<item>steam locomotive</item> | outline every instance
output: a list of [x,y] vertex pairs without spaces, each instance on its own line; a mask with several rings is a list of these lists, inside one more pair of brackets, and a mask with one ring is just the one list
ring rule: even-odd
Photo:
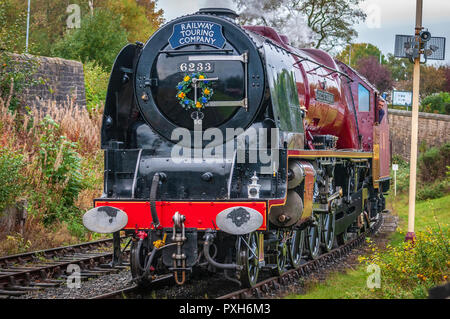
[[94,208],[83,216],[84,225],[91,231],[114,234],[114,263],[120,263],[120,231],[131,239],[130,265],[133,278],[143,287],[162,274],[173,273],[176,283],[183,284],[193,272],[206,269],[248,288],[256,284],[260,270],[280,274],[347,242],[353,236],[373,226],[385,206],[385,195],[389,188],[390,147],[387,105],[374,86],[352,68],[318,49],[299,49],[290,45],[288,38],[265,26],[241,26],[236,23],[237,14],[230,9],[210,8],[172,20],[163,26],[145,43],[129,44],[120,51],[112,69],[105,106],[100,144],[104,152],[104,191],[102,197],[94,200]]

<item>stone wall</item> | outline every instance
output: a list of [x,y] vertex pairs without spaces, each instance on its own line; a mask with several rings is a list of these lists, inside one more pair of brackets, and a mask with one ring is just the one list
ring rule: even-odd
[[[58,105],[63,105],[68,103],[72,103],[82,107],[86,107],[83,65],[81,62],[59,58],[35,56],[39,64],[37,71],[33,77],[36,79],[43,78],[44,84],[39,83],[32,86],[26,90],[21,94],[26,105],[40,108],[44,108],[50,103],[54,102]],[[15,57],[22,60],[30,57],[23,55],[18,55],[14,54]]]
[[[450,115],[445,115],[419,112],[418,146],[425,144],[427,148],[438,146],[450,141]],[[405,111],[401,110],[389,109],[388,114],[389,118],[390,134],[393,155],[397,154],[408,160],[410,155],[411,131],[411,111]]]

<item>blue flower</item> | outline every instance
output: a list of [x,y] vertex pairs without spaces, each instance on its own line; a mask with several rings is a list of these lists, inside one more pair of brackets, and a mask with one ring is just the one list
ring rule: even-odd
[[208,84],[209,81],[205,80],[207,81],[204,81],[205,84]]
[[190,101],[186,100],[185,99],[184,104],[188,105],[186,104],[189,104],[189,102]]
[[206,103],[207,102],[207,98],[206,97],[202,97],[201,99],[202,103]]
[[179,85],[178,88],[179,90],[183,89],[183,85]]

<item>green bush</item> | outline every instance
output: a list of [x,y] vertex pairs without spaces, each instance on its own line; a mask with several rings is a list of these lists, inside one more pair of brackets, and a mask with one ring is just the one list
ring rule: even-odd
[[42,134],[39,155],[39,161],[42,172],[42,178],[43,188],[41,192],[37,192],[33,195],[35,202],[45,203],[44,223],[49,224],[58,219],[58,220],[70,222],[79,215],[79,209],[74,205],[79,193],[83,187],[81,171],[81,159],[76,150],[77,144],[68,140],[65,136],[58,135],[59,125],[47,116],[40,124],[44,134]]
[[5,208],[13,204],[14,204],[15,200],[20,196],[23,190],[23,176],[21,175],[21,171],[24,165],[23,158],[22,154],[17,154],[6,149],[0,149],[0,215]]
[[419,177],[421,181],[426,182],[432,182],[441,179],[445,178],[447,171],[447,166],[450,165],[450,143],[447,143],[438,148],[434,147],[430,148],[425,152],[420,155],[418,159]]
[[85,15],[81,22],[81,28],[68,31],[62,40],[56,43],[53,49],[53,54],[63,58],[79,60],[85,63],[89,61],[95,62],[105,70],[110,70],[115,59],[120,50],[127,44],[127,31],[121,27],[121,16],[118,16],[106,9],[96,9],[93,15]]
[[[397,178],[397,192],[403,192],[408,190],[409,186],[409,163],[406,162],[402,157],[395,155],[394,155],[392,159],[392,163],[398,164],[399,168],[396,174]],[[391,181],[391,189],[393,190],[394,188],[393,171],[391,171],[392,180]]]
[[421,185],[417,190],[416,198],[419,200],[423,200],[439,198],[445,196],[450,191],[449,188],[450,183],[448,178],[443,180],[435,182],[430,185]]
[[[447,143],[438,148],[434,147],[426,150],[419,155],[417,166],[417,188],[416,199],[421,200],[432,199],[442,197],[450,192],[450,143]],[[397,192],[403,192],[408,191],[409,187],[409,164],[399,156],[393,156],[392,162],[399,165],[399,169],[397,172]],[[393,176],[393,172],[391,170],[391,176]],[[393,188],[393,179],[391,187]]]
[[416,239],[414,243],[410,242],[402,243],[399,247],[394,247],[388,244],[385,250],[380,251],[375,244],[368,240],[373,253],[368,257],[359,257],[359,261],[369,265],[374,264],[379,266],[381,271],[381,288],[374,291],[379,297],[386,298],[426,298],[428,289],[432,287],[447,281],[450,271],[450,262],[448,258],[450,242],[448,228],[441,230],[442,228],[438,227],[439,231],[432,231],[431,227],[424,232],[416,232]]
[[104,71],[101,67],[97,65],[93,62],[88,62],[84,64],[85,87],[87,107],[88,111],[96,110],[105,103],[106,96],[110,73]]
[[419,108],[420,112],[434,113],[445,114],[450,115],[450,92],[439,92],[428,96],[423,99]]

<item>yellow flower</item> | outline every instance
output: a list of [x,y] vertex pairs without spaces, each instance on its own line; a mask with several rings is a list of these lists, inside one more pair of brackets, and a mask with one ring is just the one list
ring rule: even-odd
[[185,83],[186,82],[190,80],[190,77],[189,76],[185,76],[184,79]]
[[178,95],[179,98],[183,99],[185,97],[185,93],[184,92],[180,92]]
[[203,75],[199,75],[199,79],[204,79],[205,77]]
[[210,94],[210,90],[206,88],[205,88],[203,92],[204,92],[205,95],[209,95]]
[[201,108],[202,106],[202,105],[198,100],[195,106],[198,108]]

